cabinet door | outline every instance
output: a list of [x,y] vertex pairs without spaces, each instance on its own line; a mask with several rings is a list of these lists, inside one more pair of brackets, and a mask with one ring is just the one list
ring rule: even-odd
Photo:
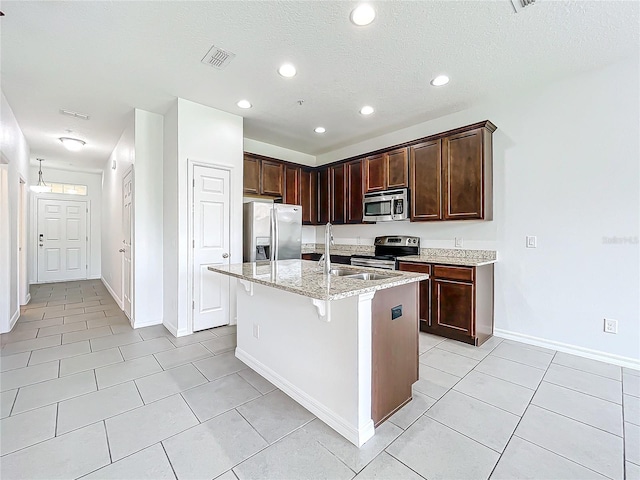
[[330,201],[331,223],[336,224],[345,224],[346,196],[346,188],[345,165],[341,163],[341,165],[330,167]]
[[483,219],[483,143],[482,128],[443,138],[443,151],[444,197],[444,219]]
[[318,199],[319,197],[318,210],[318,219],[320,224],[327,224],[330,220],[330,192],[329,171],[328,167],[318,171],[318,188],[319,192]]
[[314,225],[318,223],[318,215],[317,204],[318,200],[317,179],[316,172],[309,170],[301,170],[300,189],[303,220],[303,224]]
[[[419,308],[420,330],[428,332],[431,325],[431,295],[430,280],[426,280],[419,282]],[[427,264],[421,264],[405,262],[399,262],[399,270],[413,272],[431,274],[431,265]]]
[[261,171],[262,169],[262,185],[261,194],[282,197],[283,193],[284,177],[284,171],[283,164],[278,162],[266,160],[262,160]]
[[250,156],[246,155],[244,156],[243,177],[244,193],[249,194],[260,194],[260,160]]
[[441,331],[442,334],[453,338],[468,337],[470,338],[474,336],[474,301],[475,295],[473,283],[469,283],[452,280],[442,279],[435,277],[432,281],[432,327]]
[[387,187],[388,189],[408,187],[409,182],[408,179],[409,164],[408,157],[408,148],[402,148],[400,149],[394,150],[385,154],[387,167]]
[[441,184],[442,166],[441,139],[410,146],[410,160],[411,182],[410,190],[411,196],[411,221],[434,220],[442,220]]
[[365,173],[365,191],[366,193],[378,191],[382,191],[386,189],[386,163],[384,154],[382,154],[369,157],[364,159]]
[[352,223],[357,224],[362,223],[363,211],[363,187],[362,160],[356,160],[346,164],[346,175],[347,179],[346,192],[346,223]]
[[283,199],[284,203],[298,205],[301,203],[300,194],[300,180],[301,168],[286,165],[284,171],[285,182]]

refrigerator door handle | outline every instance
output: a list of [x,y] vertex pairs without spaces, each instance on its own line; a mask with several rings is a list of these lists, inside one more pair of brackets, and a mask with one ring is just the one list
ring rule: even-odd
[[270,251],[270,261],[277,261],[278,255],[277,256],[278,248],[278,227],[276,207],[274,206],[271,210],[271,229],[270,242],[271,246]]

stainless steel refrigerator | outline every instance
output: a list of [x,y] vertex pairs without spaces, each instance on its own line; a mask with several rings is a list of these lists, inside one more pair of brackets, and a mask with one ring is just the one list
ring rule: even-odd
[[298,205],[280,204],[253,201],[245,203],[243,209],[244,216],[243,239],[243,262],[253,262],[263,260],[301,259],[302,219],[302,207]]

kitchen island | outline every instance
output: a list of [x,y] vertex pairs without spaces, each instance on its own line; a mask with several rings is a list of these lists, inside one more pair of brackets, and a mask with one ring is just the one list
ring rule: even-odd
[[340,270],[328,275],[319,270],[316,262],[301,260],[271,261],[208,267],[211,271],[237,278],[242,287],[237,289],[237,341],[236,356],[354,444],[360,446],[374,435],[376,427],[411,399],[411,386],[418,378],[418,282],[429,278],[426,274],[340,266]]

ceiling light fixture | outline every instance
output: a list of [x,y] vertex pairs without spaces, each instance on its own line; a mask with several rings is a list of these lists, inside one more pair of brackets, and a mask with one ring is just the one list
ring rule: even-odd
[[42,193],[51,192],[52,188],[45,183],[43,179],[41,167],[43,159],[41,158],[37,158],[40,164],[38,175],[38,181],[37,185],[31,185],[30,190],[37,193]]
[[365,26],[371,24],[375,18],[376,14],[375,9],[371,5],[367,4],[361,4],[354,8],[351,13],[350,18],[351,22],[357,26]]
[[61,142],[65,147],[66,148],[71,151],[78,151],[82,149],[86,143],[87,142],[81,141],[83,140],[67,137],[60,137],[59,139]]
[[436,77],[429,83],[434,86],[442,86],[448,84],[450,80],[448,76],[444,75],[440,75]]
[[365,116],[370,115],[373,113],[374,113],[374,108],[370,106],[363,106],[360,110],[360,114],[365,115]]
[[290,78],[295,76],[297,72],[295,67],[291,64],[284,64],[278,69],[278,73],[282,76],[286,78]]
[[240,108],[245,109],[247,109],[252,108],[252,104],[247,100],[243,100],[245,99],[238,101],[236,105]]
[[321,134],[326,132],[326,129],[323,127],[316,127],[314,130],[315,133]]

